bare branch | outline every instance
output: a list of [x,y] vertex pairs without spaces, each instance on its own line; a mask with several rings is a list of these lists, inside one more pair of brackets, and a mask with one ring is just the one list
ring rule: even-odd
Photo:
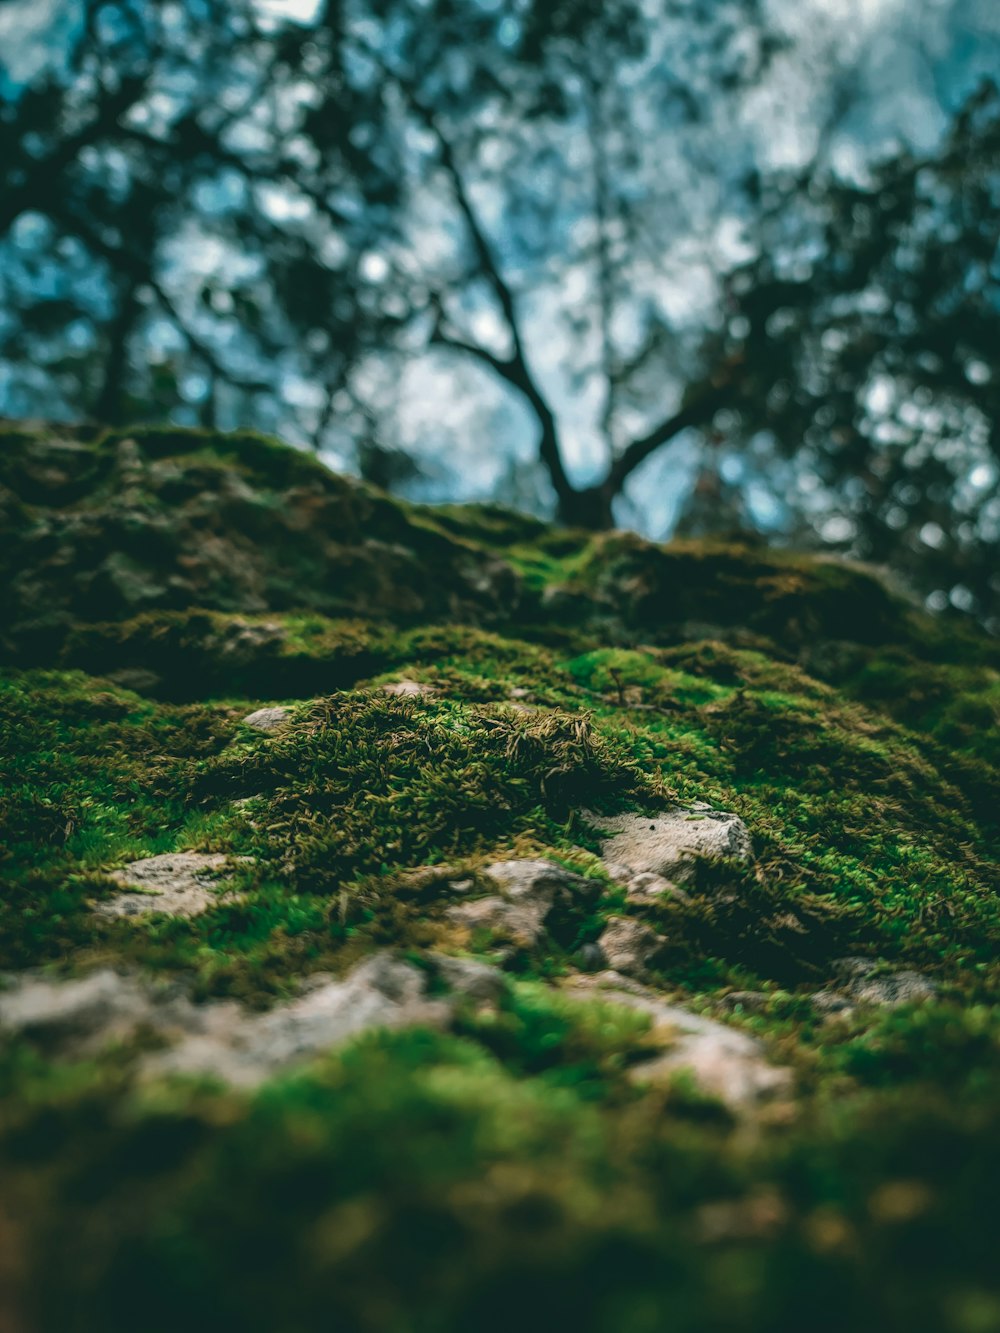
[[399,91],[412,111],[435,139],[442,168],[447,176],[481,273],[492,290],[502,313],[514,352],[508,362],[481,346],[438,332],[437,343],[470,354],[487,365],[521,393],[535,414],[539,425],[539,456],[548,473],[561,507],[572,501],[575,491],[565,470],[555,415],[533,376],[526,352],[513,291],[507,281],[473,203],[463,172],[451,143],[432,108],[423,102],[411,80],[387,64],[382,54],[367,43],[362,43],[365,53]]
[[722,375],[672,415],[662,421],[645,435],[632,441],[610,467],[604,486],[612,495],[618,494],[627,478],[660,447],[688,428],[707,425],[715,414],[729,399],[732,393],[735,377],[733,367],[726,366]]

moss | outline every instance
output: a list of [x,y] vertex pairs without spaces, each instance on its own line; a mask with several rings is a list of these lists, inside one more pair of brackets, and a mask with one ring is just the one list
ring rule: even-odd
[[284,616],[279,620],[267,615],[228,615],[218,612],[196,610],[145,614],[124,622],[82,625],[70,632],[60,654],[65,664],[83,668],[93,674],[114,674],[139,683],[144,693],[172,699],[203,699],[216,695],[283,699],[326,693],[372,675],[389,659],[389,646],[385,635],[369,623],[304,614]]
[[[329,1321],[353,1333],[430,1333],[569,1323],[586,1333],[771,1333],[800,1328],[976,1333],[1000,1325],[990,1232],[998,1175],[997,664],[995,644],[940,629],[858,569],[769,552],[566,533],[490,508],[403,506],[261,438],[158,431],[72,438],[8,431],[0,464],[13,547],[3,589],[6,657],[43,665],[0,676],[0,969],[134,967],[177,978],[195,998],[224,994],[262,1008],[294,993],[310,972],[343,970],[376,949],[396,948],[433,973],[429,951],[456,947],[447,909],[462,895],[493,892],[481,870],[498,855],[544,857],[595,880],[594,899],[531,950],[483,931],[468,947],[506,972],[495,1006],[460,1005],[450,1031],[372,1034],[249,1095],[190,1081],[135,1083],[142,1037],[84,1061],[10,1042],[0,1053],[0,1275],[18,1295],[17,1325],[34,1331],[199,1327],[297,1333]],[[689,1083],[639,1091],[628,1075],[652,1041],[641,1014],[569,998],[552,983],[577,969],[611,914],[643,918],[667,939],[648,982],[669,997],[716,1016],[728,991],[761,991],[767,999],[730,1017],[794,1072],[795,1116],[762,1112],[753,1135]],[[754,836],[753,864],[698,864],[685,896],[636,907],[608,877],[583,808],[652,810],[695,799],[741,814]],[[115,890],[106,870],[136,857],[183,848],[239,853],[234,897],[191,919],[106,920],[89,903]],[[837,957],[858,953],[934,977],[937,1002],[825,1019],[809,997],[833,980]],[[298,701],[284,730],[265,735],[240,726],[244,715],[275,700]],[[424,698],[387,697],[379,686],[406,677],[432,687]]]

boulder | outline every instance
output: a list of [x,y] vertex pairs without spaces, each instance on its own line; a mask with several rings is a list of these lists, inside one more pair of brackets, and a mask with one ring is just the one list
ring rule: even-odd
[[646,905],[666,897],[683,903],[690,902],[689,895],[675,883],[661,875],[649,872],[641,872],[637,875],[630,872],[625,882],[627,902],[631,905],[640,906]]
[[533,949],[540,943],[544,933],[545,908],[535,903],[512,903],[499,896],[489,896],[452,906],[447,909],[446,916],[450,921],[471,931],[483,928],[506,935],[520,948]]

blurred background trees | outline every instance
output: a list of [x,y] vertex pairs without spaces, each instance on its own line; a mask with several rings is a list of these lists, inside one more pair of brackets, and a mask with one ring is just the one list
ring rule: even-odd
[[379,482],[422,498],[497,498],[592,527],[624,522],[649,533],[736,534],[831,548],[891,566],[932,604],[998,621],[1000,258],[1000,96],[983,76],[1000,62],[1000,16],[975,0],[850,4],[804,0],[198,0],[7,0],[0,12],[0,414],[124,422],[143,420],[273,430]]

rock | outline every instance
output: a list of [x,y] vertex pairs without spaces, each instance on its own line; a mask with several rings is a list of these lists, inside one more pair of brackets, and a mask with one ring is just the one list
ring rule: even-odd
[[218,638],[216,647],[221,656],[242,662],[253,660],[265,650],[277,651],[287,640],[287,630],[280,621],[253,621],[233,620]]
[[916,970],[882,971],[883,965],[879,961],[861,957],[848,957],[833,961],[833,967],[838,989],[855,1003],[894,1007],[899,1005],[923,1001],[933,998],[936,993],[936,986]]
[[584,813],[584,817],[598,830],[611,835],[602,845],[602,858],[611,865],[625,864],[634,874],[651,873],[675,884],[689,882],[693,876],[695,857],[734,859],[747,862],[752,858],[752,845],[748,829],[738,815],[699,806],[681,807],[652,816],[630,813],[613,816],[597,816]]
[[818,1013],[828,1016],[849,1013],[854,1009],[851,1000],[839,991],[825,990],[811,996],[812,1004]]
[[629,866],[603,857],[605,869],[612,881],[617,884],[626,885],[636,876],[634,870]]
[[732,1013],[740,1011],[751,1014],[758,1014],[764,1012],[767,1008],[771,998],[767,992],[742,990],[731,992],[721,997],[718,1002],[718,1008],[725,1012]]
[[[241,1086],[254,1086],[277,1070],[331,1048],[368,1029],[424,1024],[441,1027],[451,1015],[451,1003],[427,996],[427,975],[420,969],[389,954],[379,954],[362,962],[342,979],[318,979],[297,998],[264,1014],[250,1012],[235,1002],[194,1003],[175,986],[157,987],[139,978],[102,970],[80,980],[50,981],[38,976],[23,977],[8,991],[0,993],[0,1029],[34,1039],[71,1042],[73,1051],[91,1051],[145,1029],[171,1043],[170,1048],[144,1057],[140,1069],[144,1074],[193,1073],[208,1075]],[[483,987],[482,975],[474,982],[469,974],[467,985]]]
[[256,730],[267,733],[276,731],[285,725],[293,710],[287,706],[275,706],[258,709],[242,719],[243,724]]
[[661,875],[645,871],[633,876],[629,871],[630,876],[626,881],[626,899],[628,903],[640,906],[648,904],[664,897],[670,898],[683,903],[690,902],[689,895],[671,881]]
[[434,953],[429,956],[438,973],[454,992],[479,1002],[490,1003],[498,1001],[506,991],[506,984],[503,974],[496,968],[479,960]]
[[137,861],[111,872],[109,877],[130,890],[94,904],[94,912],[105,917],[131,917],[159,913],[191,917],[218,903],[221,896],[217,886],[220,873],[233,861],[228,855],[183,852],[162,854]]
[[512,903],[498,896],[489,896],[447,908],[446,916],[449,920],[471,931],[484,928],[507,935],[519,947],[532,950],[539,944],[544,934],[545,907],[536,903]]
[[661,953],[666,943],[665,939],[648,925],[631,918],[617,916],[610,918],[598,941],[599,947],[610,968],[626,975],[639,976],[644,975],[652,961]]
[[390,696],[397,697],[412,698],[427,697],[433,694],[433,689],[428,685],[408,679],[383,684],[381,688],[384,693]]
[[231,1013],[208,1014],[204,1025],[171,1050],[150,1058],[145,1066],[146,1073],[201,1073],[241,1086],[253,1086],[280,1069],[333,1048],[366,1030],[417,1025],[443,1026],[452,1012],[447,1002],[426,997],[427,974],[390,954],[378,954],[355,967],[346,977],[313,988],[291,1002],[263,1014]]
[[547,931],[559,938],[572,932],[574,923],[580,915],[600,894],[600,883],[572,873],[550,862],[529,860],[511,860],[492,863],[482,872],[500,891],[500,895],[492,895],[448,908],[449,919],[471,930],[484,927],[505,932],[520,947],[532,949],[537,946]]
[[97,1030],[107,1031],[110,1036],[134,1026],[138,1016],[145,1013],[148,1003],[142,990],[135,981],[105,969],[78,980],[52,981],[30,974],[17,980],[10,990],[0,993],[0,1029],[44,1040],[84,1039]]
[[587,972],[596,972],[605,967],[606,963],[604,954],[598,943],[588,942],[580,948],[578,958],[581,969]]
[[621,1005],[649,1015],[652,1025],[650,1038],[664,1049],[632,1069],[631,1076],[636,1082],[657,1082],[671,1079],[681,1072],[689,1074],[702,1092],[717,1098],[736,1114],[749,1112],[766,1102],[787,1097],[791,1092],[791,1073],[786,1069],[770,1064],[761,1043],[748,1034],[666,1002],[649,989],[609,971],[594,977],[578,977],[567,990],[578,996]]
[[162,677],[154,671],[140,667],[125,667],[108,673],[107,679],[120,688],[143,694],[155,694],[162,685]]
[[600,895],[600,883],[568,871],[553,863],[539,860],[510,860],[496,862],[486,867],[484,874],[498,885],[505,898],[513,902],[539,904],[550,910],[557,901],[568,903],[593,902]]

